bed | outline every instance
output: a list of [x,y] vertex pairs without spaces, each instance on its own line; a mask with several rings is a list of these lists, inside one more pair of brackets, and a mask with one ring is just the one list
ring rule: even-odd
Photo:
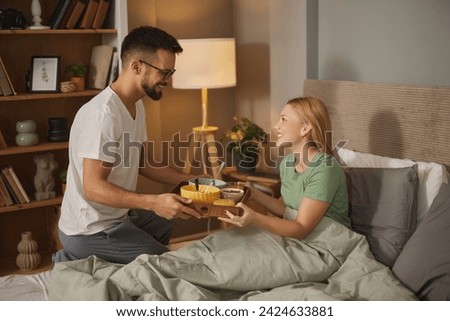
[[[0,278],[0,289],[7,282],[11,290],[16,282],[23,282],[41,290],[41,295],[34,294],[27,299],[74,300],[418,300],[450,300],[450,186],[446,167],[450,158],[446,133],[450,125],[450,88],[359,83],[346,81],[330,81],[306,80],[303,94],[321,98],[328,105],[333,121],[333,138],[339,158],[348,175],[351,215],[353,228],[350,230],[325,217],[314,232],[303,241],[279,237],[255,228],[229,228],[160,256],[141,255],[132,263],[125,265],[112,264],[95,257],[56,265],[53,271],[25,278],[12,276]],[[0,299],[12,300],[21,296],[18,292],[13,298],[3,297],[4,291],[0,295]],[[42,286],[33,286],[37,279],[42,281]]]

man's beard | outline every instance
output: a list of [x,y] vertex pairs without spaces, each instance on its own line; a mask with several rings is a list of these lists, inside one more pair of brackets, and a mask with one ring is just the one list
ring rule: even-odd
[[[158,84],[153,87],[142,86],[144,90],[148,97],[150,97],[152,100],[157,101],[161,99],[162,97],[162,91],[156,91],[156,89],[155,89],[159,84]],[[164,86],[166,84],[161,84],[162,85]]]

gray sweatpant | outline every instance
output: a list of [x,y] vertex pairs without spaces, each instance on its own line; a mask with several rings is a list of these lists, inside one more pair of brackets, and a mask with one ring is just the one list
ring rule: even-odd
[[132,261],[140,254],[161,254],[170,250],[164,245],[168,244],[173,226],[173,222],[160,217],[153,212],[142,210],[131,209],[128,214],[128,219],[121,223],[107,230],[91,235],[77,235],[71,236],[59,231],[59,238],[64,248],[56,252],[53,259],[55,263],[86,258],[92,254],[109,262],[126,264]]

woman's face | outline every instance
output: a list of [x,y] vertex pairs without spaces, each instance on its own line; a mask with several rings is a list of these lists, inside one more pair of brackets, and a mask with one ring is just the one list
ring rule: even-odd
[[291,147],[300,146],[304,139],[301,134],[302,126],[305,124],[301,117],[299,113],[295,108],[288,104],[286,104],[281,112],[279,122],[275,126],[277,134],[277,138],[276,147]]

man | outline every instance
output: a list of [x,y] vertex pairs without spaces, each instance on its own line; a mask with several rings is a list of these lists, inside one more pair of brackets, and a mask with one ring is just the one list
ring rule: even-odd
[[165,183],[175,184],[189,177],[169,167],[157,168],[151,166],[139,167],[143,143],[147,141],[144,105],[141,100],[146,95],[155,101],[162,97],[162,90],[167,84],[174,72],[175,56],[183,50],[176,39],[158,28],[144,26],[132,30],[124,39],[121,50],[122,70],[117,80],[79,109],[71,128],[69,147],[69,164],[67,178],[67,187],[62,204],[61,217],[59,223],[59,236],[64,249],[57,252],[54,258],[55,262],[79,259],[94,255],[111,262],[128,263],[141,254],[160,254],[166,252],[174,218],[200,217],[199,213],[187,206],[191,201],[178,195],[168,193],[159,195],[141,194],[135,192],[139,170],[146,177]]

